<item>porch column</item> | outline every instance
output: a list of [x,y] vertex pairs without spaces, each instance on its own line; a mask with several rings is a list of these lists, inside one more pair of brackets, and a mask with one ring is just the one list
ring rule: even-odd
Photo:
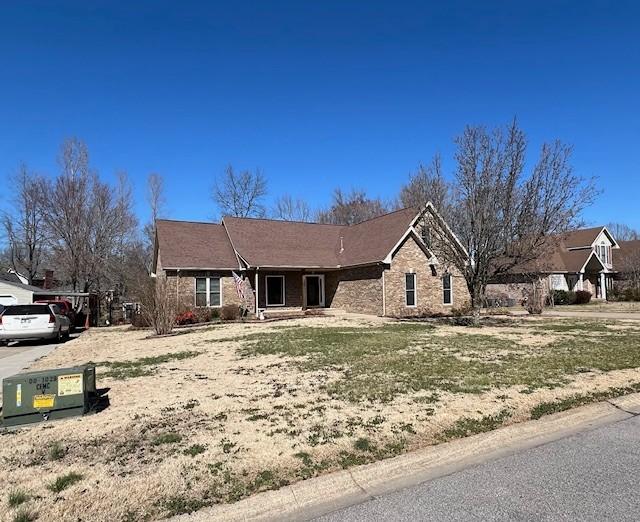
[[259,318],[259,279],[258,270],[256,266],[255,279],[255,313],[257,318]]
[[580,272],[578,282],[577,287],[578,285],[578,290],[582,290],[584,289],[583,282],[583,278],[584,274]]
[[605,300],[607,299],[606,280],[606,276],[604,272],[600,272],[600,297]]

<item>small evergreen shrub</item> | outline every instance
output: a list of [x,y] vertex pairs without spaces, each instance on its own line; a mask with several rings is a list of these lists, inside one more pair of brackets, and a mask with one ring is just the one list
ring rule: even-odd
[[576,297],[575,304],[588,304],[591,300],[592,295],[589,291],[579,290],[575,293]]

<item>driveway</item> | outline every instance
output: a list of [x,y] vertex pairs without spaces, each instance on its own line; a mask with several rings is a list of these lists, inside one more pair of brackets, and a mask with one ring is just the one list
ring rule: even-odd
[[315,520],[324,522],[437,520],[441,521],[488,520],[492,521],[563,520],[595,521],[604,520],[633,521],[640,520],[640,497],[637,493],[637,478],[640,473],[640,417],[636,416],[591,431],[585,432],[458,472],[342,510]]
[[[16,373],[23,371],[32,363],[36,360],[46,355],[64,343],[56,343],[45,341],[22,341],[24,342],[12,343],[8,346],[0,346],[0,388],[3,379]],[[81,333],[77,332],[71,335],[71,339],[78,337]]]

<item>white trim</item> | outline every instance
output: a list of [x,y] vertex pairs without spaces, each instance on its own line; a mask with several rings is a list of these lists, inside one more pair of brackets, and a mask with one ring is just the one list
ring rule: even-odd
[[591,252],[587,259],[583,265],[580,270],[580,272],[584,273],[585,271],[586,265],[590,262],[591,258],[591,257],[595,256],[598,261],[602,266],[602,270],[607,271],[608,271],[606,266],[605,265],[596,253],[595,250],[591,250]]
[[[441,278],[443,295],[442,293],[443,301],[443,305],[446,306],[452,306],[454,301],[453,284],[453,276],[449,273],[445,273]],[[444,293],[445,293],[444,280],[445,276],[449,278],[449,284],[450,302],[445,302]]]
[[[198,292],[197,287],[197,279],[205,279],[205,287],[206,303],[204,307],[211,308],[221,308],[223,305],[223,285],[222,276],[218,275],[206,275],[204,276],[194,276],[194,306],[201,308],[203,308],[197,304],[197,294],[203,292]],[[210,301],[211,291],[210,279],[218,279],[219,283],[220,305],[212,305]]]
[[386,269],[383,269],[382,274],[382,316],[385,317],[386,315],[386,294],[385,275]]
[[[418,303],[417,288],[417,274],[414,272],[404,272],[405,294],[405,307],[410,308],[416,308]],[[407,304],[407,291],[413,291],[414,299],[414,304],[412,305]],[[413,276],[414,288],[411,290],[407,288],[407,278],[408,274]]]
[[398,249],[399,249],[409,236],[412,236],[417,243],[419,247],[423,250],[430,260],[435,258],[434,254],[431,251],[424,243],[420,238],[413,226],[410,226],[400,239],[394,246],[384,259],[383,263],[387,264],[391,264],[393,256]]
[[[285,295],[286,289],[286,282],[285,275],[265,275],[265,302],[266,306],[280,307],[284,307],[286,303],[286,299]],[[280,278],[282,281],[282,303],[269,303],[268,278]]]
[[303,274],[303,304],[304,308],[309,308],[307,301],[308,294],[307,289],[307,280],[309,277],[316,278],[320,279],[320,296],[319,305],[313,305],[312,308],[320,307],[319,308],[325,307],[325,278],[324,274]]
[[254,280],[255,278],[255,311],[256,317],[260,317],[259,302],[259,273],[257,268],[256,267],[255,275]]

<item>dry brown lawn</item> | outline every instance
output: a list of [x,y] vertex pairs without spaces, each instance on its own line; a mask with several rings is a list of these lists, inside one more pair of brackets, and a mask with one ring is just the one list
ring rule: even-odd
[[640,322],[611,321],[494,319],[481,328],[425,323],[398,323],[371,317],[343,315],[300,319],[264,324],[228,324],[192,329],[179,335],[161,338],[125,327],[91,330],[38,362],[33,369],[70,366],[91,361],[98,363],[98,387],[109,387],[110,407],[97,414],[0,433],[0,519],[10,521],[21,511],[48,520],[124,521],[157,519],[221,502],[232,502],[256,492],[353,465],[391,456],[422,446],[516,422],[584,402],[639,388],[640,370]]

